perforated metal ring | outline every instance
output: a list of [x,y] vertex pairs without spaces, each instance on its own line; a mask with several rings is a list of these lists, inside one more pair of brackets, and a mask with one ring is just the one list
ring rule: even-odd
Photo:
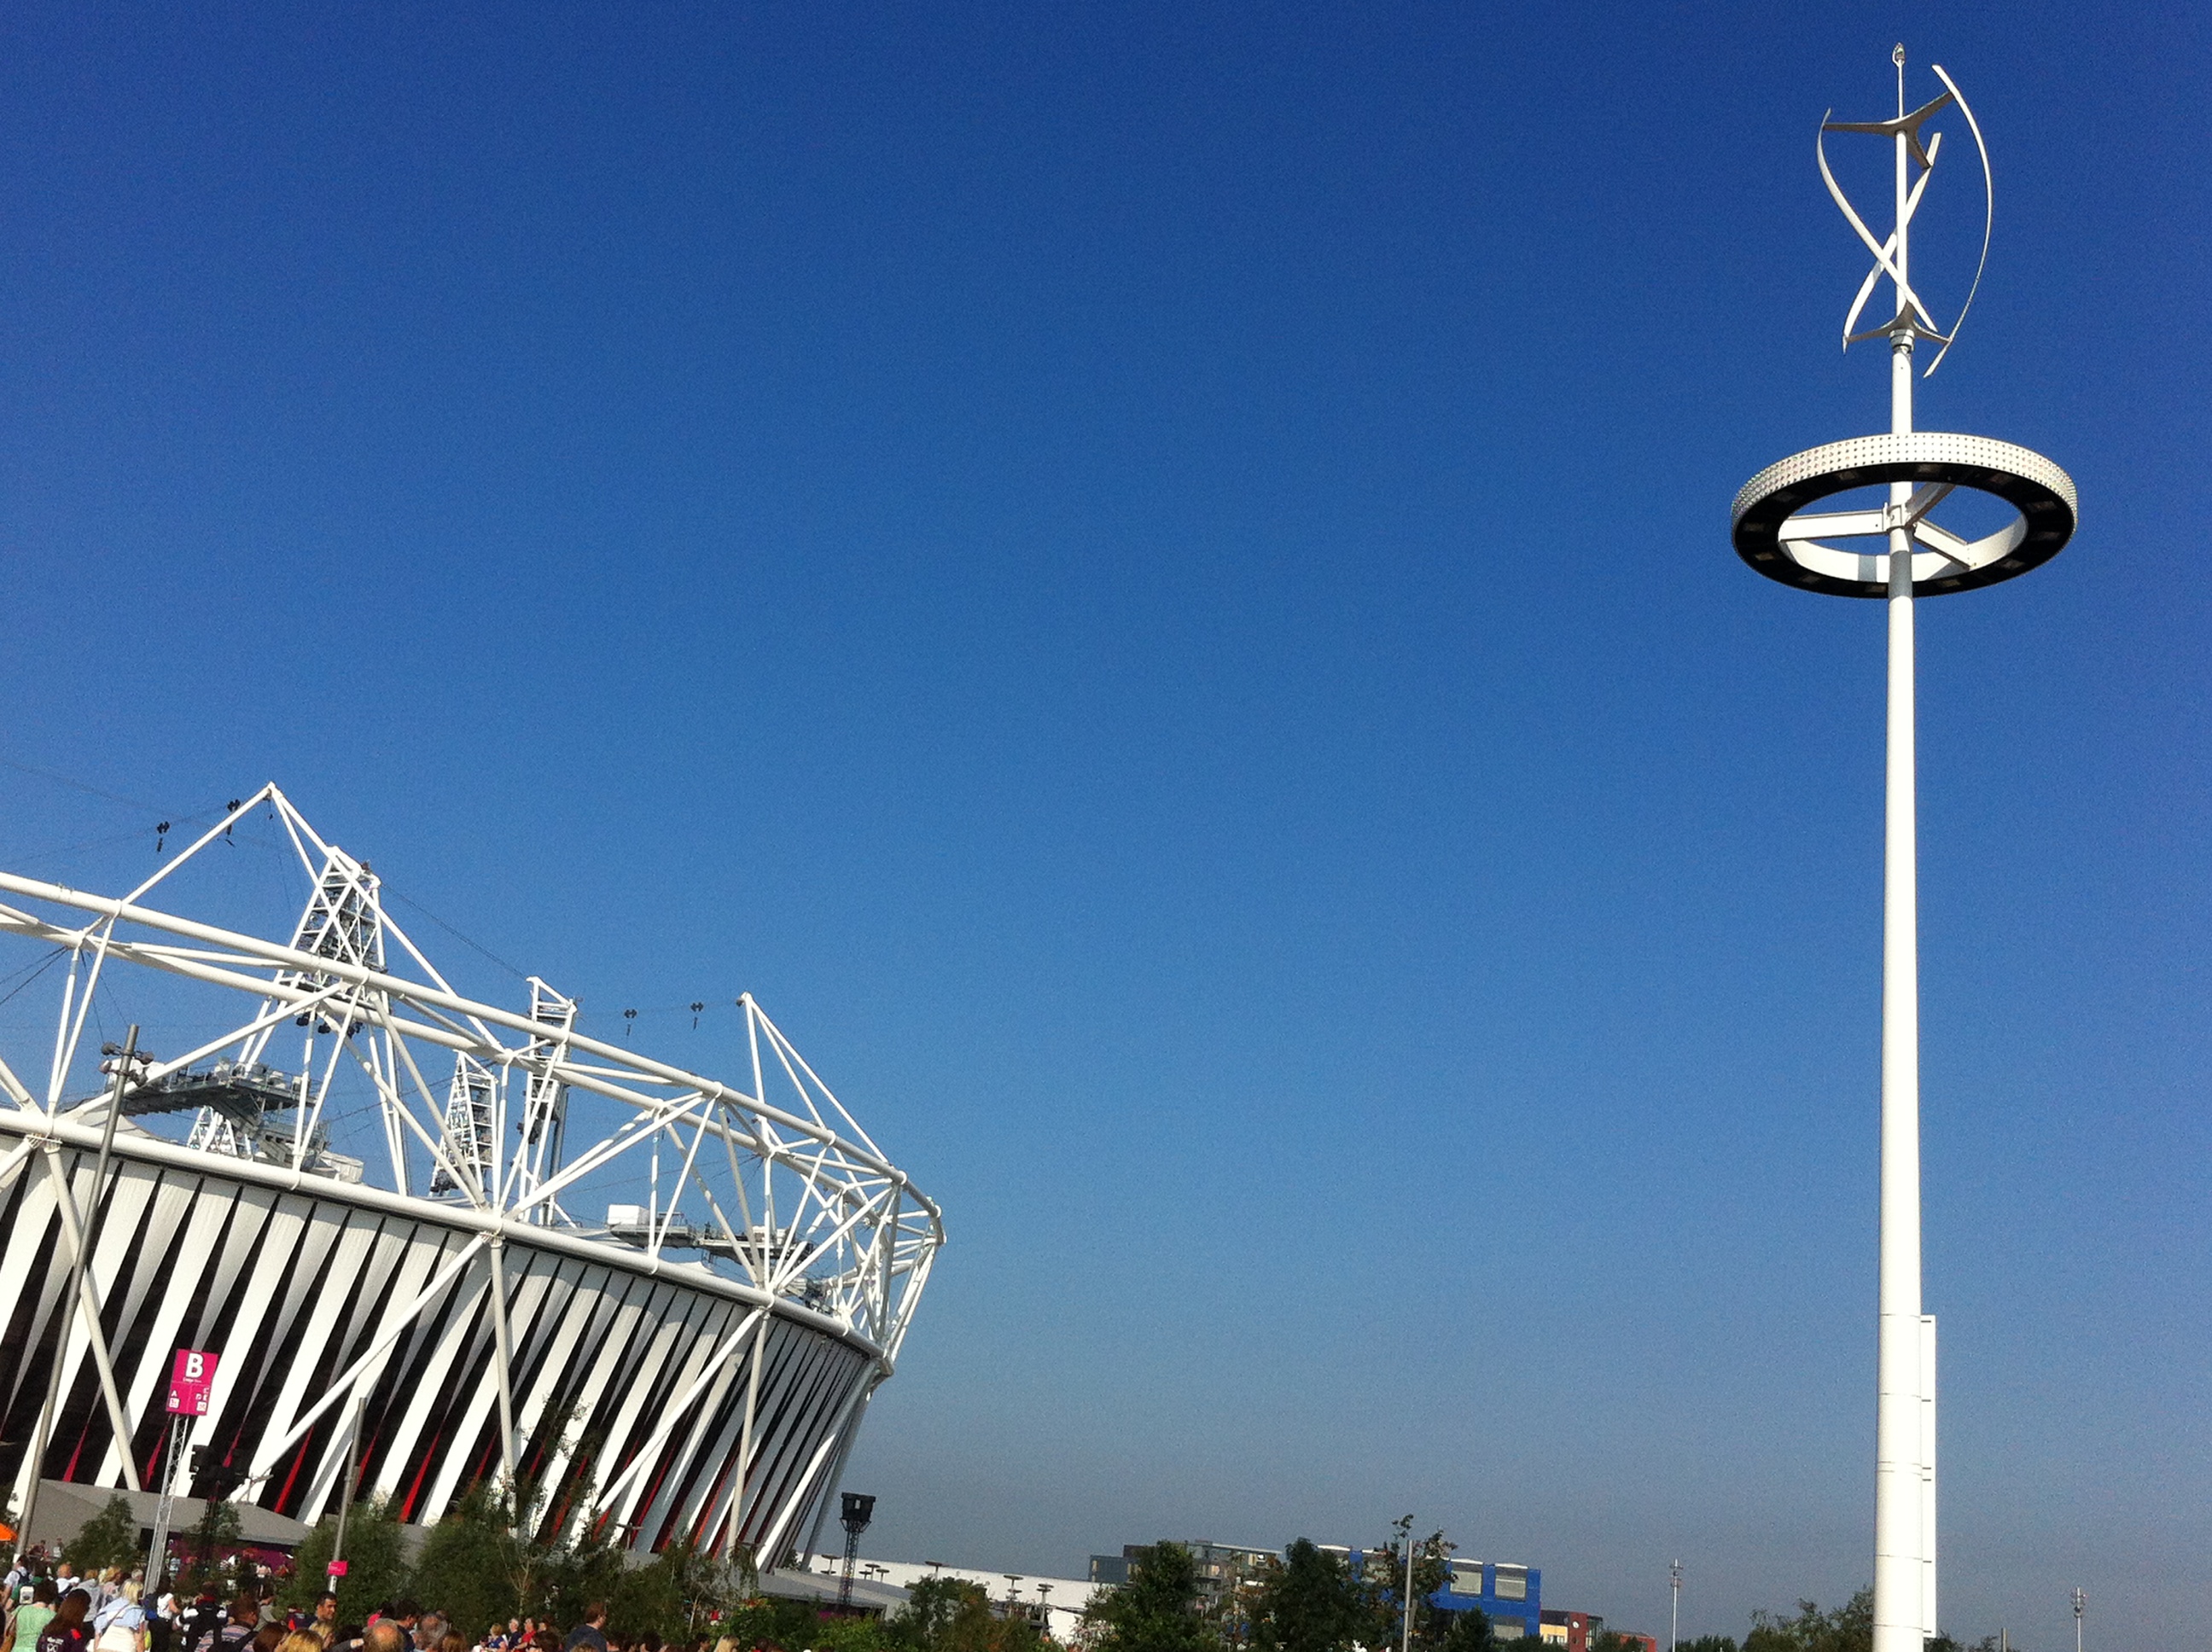
[[[1732,539],[1738,554],[1753,569],[1782,583],[1827,594],[1879,598],[1888,594],[1887,552],[1856,554],[1821,544],[1814,536],[1855,537],[1870,532],[1865,512],[1802,519],[1802,508],[1832,495],[1870,485],[1903,482],[1929,491],[1969,489],[2002,498],[2020,513],[2015,524],[1970,544],[1935,527],[1923,507],[1905,524],[1914,534],[1914,595],[1945,595],[2017,577],[2053,557],[2070,539],[2079,519],[2075,486],[2063,469],[2029,449],[1988,438],[1940,431],[1858,437],[1807,450],[1763,470],[1739,492],[1732,510]],[[1820,529],[1821,521],[1854,525]]]

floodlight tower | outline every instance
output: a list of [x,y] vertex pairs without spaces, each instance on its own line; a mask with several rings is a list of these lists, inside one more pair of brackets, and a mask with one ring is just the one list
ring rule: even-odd
[[[1990,167],[1978,125],[1951,76],[1932,64],[1942,94],[1907,112],[1903,45],[1895,47],[1896,116],[1879,122],[1821,121],[1815,160],[1831,196],[1875,260],[1843,325],[1843,345],[1886,337],[1891,349],[1891,432],[1816,446],[1764,470],[1737,495],[1732,514],[1732,543],[1749,567],[1780,582],[1827,594],[1884,598],[1888,604],[1874,1652],[1922,1652],[1923,1638],[1937,1634],[1935,1320],[1922,1314],[1914,671],[1914,601],[2016,578],[2057,554],[2073,533],[2078,514],[2075,486],[2060,467],[2027,449],[1987,438],[1913,428],[1914,354],[1920,340],[1940,346],[1926,371],[1932,374],[1958,334],[1942,332],[1911,283],[1908,228],[1937,160],[1942,135],[1927,131],[1934,118],[1954,106],[1979,151],[1986,197],[1983,266],[1994,221]],[[1824,155],[1828,131],[1872,134],[1889,139],[1893,151],[1894,230],[1878,240],[1838,186]],[[2012,519],[1996,531],[1970,541],[1936,525],[1929,513],[1959,489],[1989,494],[2014,507]],[[1887,485],[1884,503],[1810,514],[1802,507],[1838,493]],[[1884,276],[1895,294],[1893,317],[1862,332],[1852,329]],[[1961,322],[1982,277],[1978,267],[1958,318]]]

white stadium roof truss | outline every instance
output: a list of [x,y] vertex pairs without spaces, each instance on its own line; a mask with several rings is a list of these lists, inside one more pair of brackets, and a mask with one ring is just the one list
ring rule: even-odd
[[[0,1158],[0,1192],[25,1172],[41,1139],[82,1136],[106,1119],[107,1090],[88,1084],[87,1019],[103,982],[128,965],[242,995],[251,1013],[136,1070],[118,1143],[151,1151],[149,1114],[191,1115],[186,1151],[348,1185],[349,1198],[395,1196],[477,1235],[422,1291],[418,1309],[439,1297],[476,1251],[490,1248],[494,1288],[504,1242],[583,1242],[661,1275],[668,1270],[748,1309],[659,1425],[664,1434],[760,1327],[756,1367],[765,1358],[768,1313],[814,1325],[865,1353],[875,1374],[842,1410],[848,1421],[891,1370],[943,1236],[940,1211],[896,1168],[749,993],[737,999],[749,1072],[738,1084],[710,1078],[578,1030],[577,1005],[533,975],[527,1006],[507,1008],[462,996],[392,917],[371,868],[321,837],[274,784],[234,805],[216,824],[120,899],[0,872],[0,932],[60,951],[53,1043],[44,1072],[20,1073],[0,1058],[0,1089],[14,1104],[18,1145]],[[150,902],[245,819],[264,808],[279,823],[313,891],[289,939],[281,943],[176,915]],[[505,1315],[497,1315],[501,1456],[513,1470],[517,1436]],[[581,1139],[570,1131],[570,1096],[581,1093],[617,1104],[625,1115],[606,1133]],[[254,1453],[261,1475],[356,1379],[349,1370],[291,1430]],[[649,1451],[595,1493],[592,1508],[629,1518]],[[645,1203],[610,1207],[605,1225],[580,1218],[580,1200],[615,1180],[632,1187],[643,1180]],[[822,1441],[801,1492],[852,1431],[840,1425]],[[357,1155],[337,1151],[331,1127],[344,1115]],[[130,1437],[107,1381],[118,1439]],[[296,1031],[300,1061],[281,1059]],[[794,1493],[785,1526],[809,1500]]]

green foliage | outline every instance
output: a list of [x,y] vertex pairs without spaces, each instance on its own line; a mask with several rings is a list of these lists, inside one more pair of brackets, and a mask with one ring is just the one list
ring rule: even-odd
[[96,1513],[64,1547],[63,1556],[82,1576],[93,1576],[111,1566],[128,1566],[139,1558],[138,1525],[127,1499],[117,1493]]
[[1739,1652],[1738,1645],[1734,1637],[1722,1635],[1708,1635],[1678,1643],[1677,1652]]
[[[1097,1629],[1096,1652],[1217,1652],[1218,1641],[1201,1619],[1198,1607],[1199,1584],[1195,1562],[1189,1550],[1178,1543],[1159,1542],[1148,1548],[1132,1566],[1128,1582],[1100,1597],[1086,1611],[1086,1620]],[[947,1652],[977,1652],[962,1644]]]
[[[603,1597],[608,1603],[610,1635],[630,1640],[650,1633],[665,1640],[693,1638],[702,1623],[737,1608],[754,1584],[748,1567],[730,1565],[699,1551],[686,1539],[668,1545],[650,1564],[640,1568],[621,1570]],[[809,1637],[818,1646],[827,1644],[818,1631]]]
[[726,1617],[720,1629],[742,1649],[775,1645],[793,1649],[811,1646],[821,1619],[816,1609],[810,1602],[757,1596],[745,1600]]
[[1269,1574],[1256,1594],[1252,1611],[1251,1642],[1261,1652],[1346,1652],[1360,1637],[1364,1619],[1363,1595],[1341,1558],[1321,1552],[1310,1540],[1301,1537],[1290,1546],[1283,1564]]
[[[410,1574],[401,1545],[399,1525],[383,1498],[356,1503],[348,1513],[345,1534],[346,1576],[337,1582],[339,1622],[359,1625],[377,1606],[407,1592]],[[305,1535],[295,1555],[293,1569],[278,1595],[280,1605],[310,1611],[325,1589],[337,1534],[337,1516],[325,1515]]]
[[932,1652],[941,1642],[971,1598],[981,1599],[983,1592],[977,1585],[960,1579],[933,1576],[919,1580],[910,1588],[908,1603],[883,1621],[886,1637],[890,1644],[915,1652]]
[[1611,1631],[1601,1631],[1592,1644],[1592,1652],[1642,1652],[1642,1643],[1622,1633]]
[[1453,1620],[1443,1640],[1443,1652],[1493,1652],[1498,1644],[1489,1619],[1478,1608],[1470,1608],[1450,1615]]
[[1811,1600],[1800,1600],[1796,1616],[1781,1619],[1763,1611],[1754,1613],[1752,1629],[1743,1643],[1742,1652],[1871,1652],[1873,1643],[1872,1589],[1862,1588],[1845,1605],[1824,1614]]
[[193,1527],[189,1541],[189,1557],[180,1581],[180,1588],[194,1592],[210,1585],[222,1592],[222,1563],[234,1552],[242,1540],[237,1507],[226,1500],[210,1498],[205,1503],[201,1520]]
[[611,1601],[626,1570],[623,1554],[609,1542],[604,1528],[588,1526],[567,1540],[542,1546],[534,1579],[532,1613],[560,1625],[569,1626],[581,1622],[586,1605],[593,1601]]
[[1358,1638],[1368,1647],[1385,1648],[1398,1645],[1401,1636],[1407,1547],[1411,1546],[1413,1569],[1412,1642],[1431,1652],[1440,1652],[1451,1629],[1451,1616],[1431,1605],[1431,1597],[1444,1588],[1449,1577],[1449,1555],[1456,1547],[1439,1531],[1419,1541],[1411,1538],[1412,1517],[1407,1515],[1395,1523],[1394,1538],[1382,1548],[1366,1554],[1360,1579],[1364,1596],[1365,1626]]
[[[939,1577],[917,1582],[904,1608],[880,1621],[855,1619],[829,1620],[819,1625],[813,1637],[817,1647],[830,1647],[832,1652],[872,1652],[878,1647],[890,1652],[1036,1652],[1046,1643],[1034,1625],[1023,1617],[998,1616],[981,1586],[964,1580]],[[872,1643],[865,1637],[870,1630],[878,1637]]]
[[524,1609],[518,1578],[529,1570],[520,1552],[526,1546],[517,1538],[508,1502],[479,1481],[469,1487],[445,1517],[430,1532],[417,1558],[409,1592],[428,1606],[441,1613],[473,1640],[495,1619],[503,1620]]
[[885,1652],[891,1644],[882,1619],[871,1615],[817,1617],[806,1632],[817,1652]]

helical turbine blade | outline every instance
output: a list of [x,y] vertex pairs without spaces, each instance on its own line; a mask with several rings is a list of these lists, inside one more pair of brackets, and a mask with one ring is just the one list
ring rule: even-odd
[[1993,177],[1984,140],[1971,108],[1950,76],[1940,64],[1930,64],[1931,70],[1940,78],[1958,105],[1976,142],[1984,173],[1985,197],[1985,224],[1984,246],[1975,276],[1967,298],[1951,331],[1951,342],[1947,342],[1931,361],[1923,377],[1932,375],[1954,341],[1976,294],[1985,267],[1993,228]]
[[[1883,272],[1883,266],[1878,264],[1864,279],[1847,316],[1844,329],[1846,349],[1850,342],[1854,342],[1854,328],[1864,307]],[[1907,200],[1905,216],[1908,223],[1914,215],[1932,173],[1932,166],[1940,149],[1942,135],[1939,131],[1931,141],[1927,151],[1929,167],[1915,182]],[[1893,255],[1896,239],[1893,233],[1884,244]]]
[[1886,243],[1876,240],[1848,200],[1833,177],[1825,156],[1824,135],[1829,125],[1824,114],[1823,124],[1816,134],[1816,161],[1825,184],[1835,203],[1877,262],[1879,273],[1887,274],[1898,287],[1901,298],[1929,331],[1935,331],[1935,320],[1892,259],[1894,238]]

